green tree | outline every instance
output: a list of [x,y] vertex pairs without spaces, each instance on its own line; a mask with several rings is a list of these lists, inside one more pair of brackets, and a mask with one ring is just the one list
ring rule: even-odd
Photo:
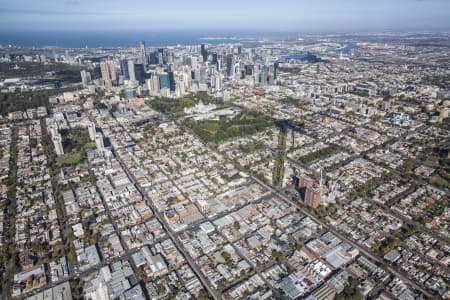
[[238,221],[234,221],[233,225],[234,229],[239,230],[240,230],[240,223]]
[[207,300],[209,299],[209,295],[207,291],[206,290],[202,290],[199,292],[198,299],[199,300]]

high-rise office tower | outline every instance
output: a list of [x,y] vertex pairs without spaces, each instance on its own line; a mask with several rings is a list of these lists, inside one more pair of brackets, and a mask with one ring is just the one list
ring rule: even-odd
[[226,72],[227,72],[227,76],[228,78],[232,78],[234,75],[234,61],[233,56],[232,54],[228,54],[226,58],[227,67]]
[[183,95],[184,95],[186,89],[187,83],[187,82],[185,79],[185,74],[180,74],[176,76],[175,81],[175,94],[179,97]]
[[128,63],[128,67],[129,77],[130,81],[134,82],[136,81],[134,65],[135,65],[133,60],[129,60]]
[[117,83],[117,78],[116,67],[113,61],[108,61],[108,70],[111,81],[112,81],[113,85],[116,85]]
[[212,64],[217,65],[218,65],[218,55],[217,53],[213,53],[212,56]]
[[208,74],[211,75],[215,75],[217,70],[216,71],[216,67],[213,65],[209,65],[208,69],[207,70]]
[[143,64],[134,64],[134,66],[135,80],[139,82],[141,84],[145,83],[145,68]]
[[95,141],[96,133],[96,128],[94,123],[92,122],[90,122],[88,126],[88,129],[89,137],[91,141]]
[[174,59],[174,56],[172,51],[168,49],[164,51],[165,55],[165,63],[168,64],[172,64]]
[[240,75],[240,79],[244,79],[245,77],[245,64],[242,62],[240,62],[239,67],[238,75]]
[[176,87],[174,72],[170,71],[169,73],[168,71],[169,79],[169,86],[171,92],[175,91]]
[[159,94],[160,92],[160,87],[159,76],[158,76],[155,74],[154,74],[151,79],[152,81],[151,86],[152,90],[155,94]]
[[59,134],[55,136],[52,139],[54,146],[57,157],[58,156],[64,155],[64,151],[63,149],[61,136]]
[[164,48],[161,48],[157,50],[161,53],[159,54],[161,54],[158,59],[159,59],[159,63],[162,64],[168,64],[169,62],[169,54],[168,50]]
[[94,80],[99,79],[101,79],[102,78],[101,69],[99,65],[96,65],[94,68],[93,74],[93,78]]
[[194,79],[198,81],[199,79],[200,81],[200,69],[196,69],[194,72]]
[[115,67],[115,65],[113,61],[104,61],[100,63],[101,77],[103,81],[106,88],[109,88],[117,83],[117,77]]
[[270,72],[269,70],[268,79],[268,84],[270,85],[274,85],[275,81],[274,82],[274,77],[273,72]]
[[203,58],[203,62],[206,62],[208,57],[208,53],[206,49],[205,44],[201,44],[201,54]]
[[81,70],[83,71],[80,71],[81,78],[82,80],[82,84],[84,88],[86,88],[88,84],[89,84],[91,80],[91,76],[89,72],[85,70]]
[[124,77],[125,79],[129,79],[130,78],[129,75],[128,64],[128,60],[126,59],[121,59],[120,61],[120,65],[121,73]]
[[158,52],[151,52],[149,56],[150,56],[149,60],[149,64],[158,64]]
[[278,72],[279,64],[280,63],[276,62],[274,64],[274,80],[276,80],[278,75]]
[[193,69],[197,69],[198,65],[198,58],[197,56],[193,56],[192,58],[191,56],[191,68]]
[[199,70],[199,77],[198,79],[200,83],[206,83],[207,77],[206,69],[205,67],[201,67]]
[[109,80],[110,79],[109,76],[108,65],[106,61],[103,61],[101,62],[100,63],[101,77],[103,81]]
[[216,74],[218,75],[211,76],[211,86],[213,86],[215,90],[216,91],[220,91],[222,88],[222,83],[221,79],[220,74]]
[[104,148],[103,135],[100,133],[96,133],[95,140],[96,145],[97,149],[102,149]]
[[260,78],[260,82],[263,86],[267,85],[268,81],[268,70],[267,66],[263,66],[261,67]]
[[112,87],[112,83],[110,78],[109,73],[108,63],[105,61],[101,62],[100,63],[101,77],[103,81],[104,86],[108,89],[109,89]]
[[219,54],[218,53],[217,62],[217,70],[220,71],[222,70],[223,62],[223,56]]
[[58,135],[59,134],[58,129],[56,125],[52,125],[50,126],[49,127],[49,131],[51,136],[53,137]]
[[169,89],[170,88],[170,84],[169,75],[166,73],[161,73],[163,74],[159,74],[160,89],[164,89],[165,88]]
[[145,46],[145,42],[143,39],[140,43],[140,49],[138,62],[139,64],[143,64],[145,66],[147,63],[146,51]]
[[159,75],[153,73],[150,78],[146,80],[147,87],[150,92],[151,95],[159,95],[160,91]]

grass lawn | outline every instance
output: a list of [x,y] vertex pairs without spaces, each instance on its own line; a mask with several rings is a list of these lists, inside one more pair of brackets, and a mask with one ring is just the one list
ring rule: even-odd
[[96,148],[95,143],[90,142],[89,137],[88,130],[85,128],[77,127],[61,131],[61,133],[63,140],[62,144],[63,144],[65,154],[57,158],[57,162],[56,163],[58,167],[68,166],[75,165],[81,162],[85,159],[87,150],[88,151]]
[[77,153],[72,153],[66,154],[57,158],[57,165],[58,167],[74,165],[78,164],[83,158],[83,155],[79,152],[75,152]]
[[300,161],[306,164],[309,164],[317,160],[323,159],[332,155],[338,152],[339,152],[340,148],[336,145],[332,145],[325,148],[319,150],[315,152],[310,153],[304,156],[299,157],[299,161]]
[[185,120],[185,125],[192,129],[201,139],[207,142],[218,143],[231,139],[249,135],[265,129],[273,123],[271,119],[259,113],[247,111],[243,111],[237,115],[233,120],[205,120],[199,121],[189,120]]
[[242,151],[249,154],[254,153],[258,151],[263,149],[264,148],[264,144],[261,142],[253,142],[249,143],[242,145],[239,146]]

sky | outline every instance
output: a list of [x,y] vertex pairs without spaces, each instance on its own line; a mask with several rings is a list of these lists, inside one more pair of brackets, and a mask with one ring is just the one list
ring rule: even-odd
[[142,30],[153,31],[170,30],[187,31],[191,30],[206,31],[224,30],[235,31],[309,32],[380,31],[405,31],[450,30],[450,0],[125,0],[0,0],[0,31],[7,32],[40,31],[71,31]]

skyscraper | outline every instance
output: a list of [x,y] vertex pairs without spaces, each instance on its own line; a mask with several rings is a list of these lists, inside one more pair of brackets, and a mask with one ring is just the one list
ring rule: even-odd
[[115,85],[117,84],[117,80],[116,67],[114,62],[112,61],[108,61],[108,70],[111,81],[113,85]]
[[141,84],[145,83],[145,68],[143,64],[134,64],[134,72],[135,80],[139,82]]
[[165,88],[169,89],[170,87],[169,75],[166,73],[162,73],[164,74],[159,74],[160,89],[164,89]]
[[96,133],[96,128],[94,123],[92,122],[90,122],[88,126],[88,129],[89,137],[91,141],[95,141]]
[[212,56],[212,64],[216,65],[218,69],[218,55],[217,53],[213,53]]
[[207,72],[206,74],[207,69],[205,67],[201,67],[199,71],[200,75],[198,79],[200,83],[206,83],[207,77]]
[[95,141],[97,149],[102,149],[104,148],[103,135],[101,133],[97,133],[95,137]]
[[174,74],[174,72],[170,71],[172,72],[168,72],[169,80],[169,85],[170,91],[175,91],[176,87],[175,79]]
[[280,63],[276,62],[274,64],[274,80],[276,80],[278,75],[278,72],[279,64]]
[[52,139],[54,146],[57,157],[58,156],[64,155],[64,151],[63,149],[61,136],[59,134],[55,136]]
[[130,78],[129,76],[128,63],[127,59],[122,59],[120,60],[120,64],[121,74],[125,77],[123,78],[128,79]]
[[89,72],[85,70],[81,70],[83,71],[80,71],[81,78],[82,80],[82,84],[85,89],[91,80],[91,76]]
[[94,67],[93,78],[94,80],[99,79],[103,78],[102,77],[100,65],[99,67],[98,65]]
[[263,65],[261,68],[260,75],[260,82],[263,86],[267,85],[268,81],[268,70],[267,66]]
[[109,76],[108,65],[106,61],[104,61],[100,62],[101,77],[106,88],[107,87],[111,87],[112,84]]
[[317,186],[312,178],[304,175],[299,178],[298,183],[300,190],[301,193],[304,193],[304,203],[308,206],[315,208],[316,208],[320,205],[322,190],[322,182]]
[[245,71],[245,75],[251,75],[249,76],[253,75],[253,65],[245,65],[244,67]]
[[102,79],[104,80],[108,80],[109,78],[108,65],[106,61],[102,61],[101,63],[100,61],[100,72],[102,72]]
[[57,136],[59,133],[57,126],[58,125],[49,125],[49,131],[52,137]]
[[146,51],[145,46],[145,41],[143,40],[141,40],[140,45],[140,49],[138,62],[139,64],[143,64],[145,66],[147,63]]
[[158,52],[151,52],[150,55],[149,64],[158,64]]
[[313,184],[314,184],[314,180],[307,176],[301,176],[299,182],[299,188],[312,188]]
[[155,74],[152,74],[150,78],[146,80],[147,86],[147,87],[152,95],[159,95],[160,91],[160,87],[159,78],[160,77]]
[[208,57],[208,53],[205,47],[205,44],[201,44],[201,54],[203,58],[203,62],[206,62]]
[[117,83],[117,77],[115,67],[115,65],[113,61],[102,61],[104,62],[100,62],[100,64],[101,76],[105,87],[110,89],[112,85],[116,85]]
[[311,207],[316,208],[320,205],[321,195],[321,189],[319,188],[308,188],[306,189],[305,198],[305,203],[306,205]]
[[129,60],[128,63],[128,70],[130,82],[131,81],[133,82],[136,81],[134,65],[134,61],[133,60]]
[[232,78],[234,75],[234,61],[233,56],[232,54],[228,54],[226,58],[227,67],[226,72],[227,70],[227,76],[228,78]]

